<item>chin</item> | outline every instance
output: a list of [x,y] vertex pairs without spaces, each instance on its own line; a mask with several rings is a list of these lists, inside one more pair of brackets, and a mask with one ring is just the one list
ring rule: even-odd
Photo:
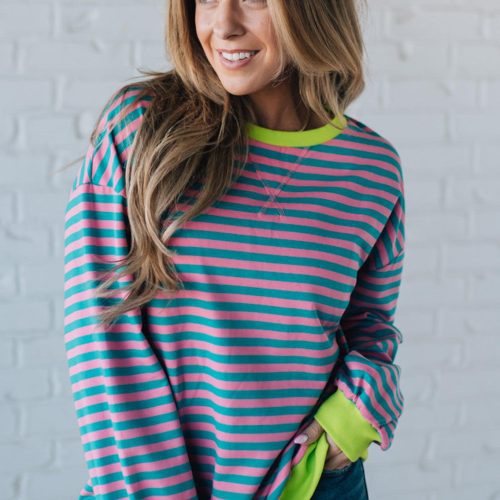
[[226,88],[226,90],[229,94],[237,96],[244,96],[249,94],[249,92],[244,90],[238,91],[239,90],[234,90]]
[[221,81],[222,84],[226,91],[231,94],[237,96],[242,96],[247,95],[254,92],[254,90],[253,90],[247,86],[243,86],[225,85],[223,81]]

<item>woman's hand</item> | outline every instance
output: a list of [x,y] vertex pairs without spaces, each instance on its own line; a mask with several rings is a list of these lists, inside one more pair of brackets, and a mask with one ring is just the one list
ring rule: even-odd
[[[327,470],[339,469],[345,467],[351,463],[351,461],[334,442],[330,435],[326,432],[326,437],[329,444],[330,444],[325,461],[324,469]],[[325,432],[321,425],[314,419],[312,422],[305,430],[305,431],[294,440],[295,443],[308,445],[314,442]],[[305,439],[299,439],[304,435]]]

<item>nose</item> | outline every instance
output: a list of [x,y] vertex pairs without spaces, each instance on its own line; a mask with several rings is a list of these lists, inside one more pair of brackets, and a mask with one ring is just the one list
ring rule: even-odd
[[242,35],[244,32],[244,28],[241,22],[241,11],[238,7],[234,7],[233,2],[229,1],[225,2],[221,1],[216,9],[213,32],[217,37],[224,40],[236,35]]

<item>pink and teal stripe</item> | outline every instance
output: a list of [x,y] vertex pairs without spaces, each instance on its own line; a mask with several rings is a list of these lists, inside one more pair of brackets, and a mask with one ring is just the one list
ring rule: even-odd
[[[302,132],[285,133],[249,125],[250,161],[225,196],[177,231],[169,245],[177,253],[174,261],[185,287],[171,297],[160,293],[142,308],[132,309],[107,330],[99,322],[98,313],[112,301],[96,298],[94,292],[106,270],[129,250],[125,170],[132,140],[151,99],[137,99],[138,86],[116,93],[102,117],[97,147],[90,146],[72,185],[65,213],[64,335],[71,386],[89,479],[79,498],[111,499],[279,499],[292,467],[299,462],[306,450],[292,441],[313,413],[320,398],[338,387],[381,434],[381,449],[390,447],[404,401],[400,388],[400,367],[393,362],[402,336],[394,321],[404,257],[404,191],[400,159],[392,144],[359,121],[347,116],[343,132],[319,130],[316,139]],[[196,185],[180,201],[170,215],[177,216],[190,204]],[[126,103],[133,107],[111,132],[109,122]],[[121,291],[134,277],[128,276],[115,285]]]

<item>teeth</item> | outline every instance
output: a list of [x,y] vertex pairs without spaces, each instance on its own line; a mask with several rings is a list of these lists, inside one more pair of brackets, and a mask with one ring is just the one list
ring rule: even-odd
[[224,58],[229,60],[234,61],[251,57],[253,55],[257,52],[255,51],[251,52],[249,52],[231,53],[221,52]]

